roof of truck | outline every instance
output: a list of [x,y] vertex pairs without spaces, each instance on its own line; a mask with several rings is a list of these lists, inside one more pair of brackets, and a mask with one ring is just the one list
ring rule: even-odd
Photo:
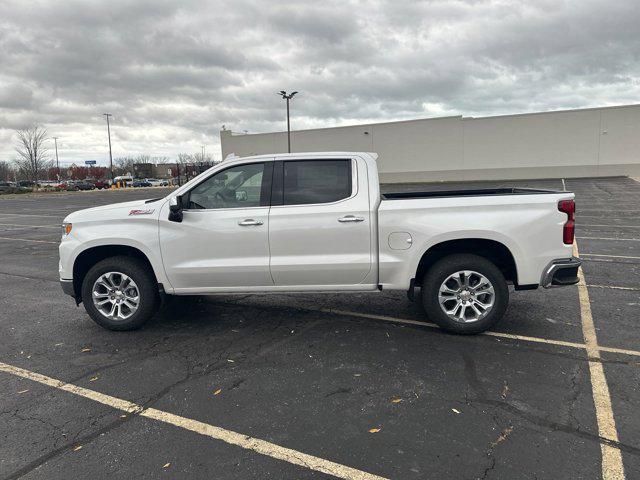
[[335,151],[324,151],[320,152],[305,152],[283,153],[278,153],[254,155],[241,157],[231,154],[225,157],[225,161],[230,161],[254,159],[268,160],[288,158],[314,157],[320,159],[326,157],[330,158],[341,157],[368,156],[374,160],[377,160],[378,154],[374,152]]

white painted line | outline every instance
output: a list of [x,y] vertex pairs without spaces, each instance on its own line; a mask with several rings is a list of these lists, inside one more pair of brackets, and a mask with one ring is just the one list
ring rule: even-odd
[[0,237],[0,240],[9,241],[15,241],[28,242],[41,243],[56,244],[56,245],[60,243],[59,241],[47,241],[43,240],[27,239],[20,238],[4,237]]
[[[591,310],[589,296],[583,271],[579,267],[578,272],[579,281],[578,286],[583,335],[587,353],[589,358],[588,362],[592,387],[592,392],[596,413],[599,435],[604,438],[617,443],[619,440],[612,408],[610,394],[603,365],[600,361],[600,352]],[[625,476],[621,450],[609,444],[601,443],[602,465],[602,480],[623,480]],[[574,241],[573,248],[575,257],[579,256],[578,244]]]
[[385,478],[288,448],[263,440],[195,420],[152,408],[147,408],[132,402],[64,382],[60,380],[7,364],[0,362],[0,371],[20,377],[82,397],[86,398],[122,411],[135,414],[152,419],[187,430],[280,460],[339,478],[350,480],[386,480]]
[[41,228],[52,228],[61,229],[61,225],[30,225],[20,224],[4,223],[0,223],[0,226],[9,226],[20,227]]
[[[388,316],[332,309],[321,309],[303,308],[304,310],[313,311],[317,311],[331,314],[349,316],[390,322],[395,323],[421,326],[429,328],[440,328],[435,324],[416,320],[399,318]],[[478,335],[524,341],[535,343],[540,343],[566,347],[586,350],[586,345],[582,343],[527,336],[500,332],[486,331]],[[598,346],[600,350],[609,352],[634,356],[640,356],[640,351]]]
[[586,257],[584,256],[595,257],[615,258],[632,259],[640,259],[640,256],[624,256],[616,255],[600,254],[586,253],[582,253],[581,256]]
[[[51,218],[57,216],[52,214],[50,215],[30,214],[22,214],[10,213],[12,214],[6,213],[0,213],[0,216],[6,216],[15,217],[13,216],[22,217],[38,217]],[[67,213],[66,212],[62,212],[66,217]]]
[[625,290],[636,291],[640,291],[640,288],[632,287],[616,286],[606,285],[602,285],[588,284],[587,286],[591,288],[603,288],[608,289]]
[[594,240],[615,241],[632,241],[639,242],[640,240],[640,239],[634,238],[622,238],[600,237],[576,237],[577,239],[582,240]]
[[576,227],[597,227],[618,228],[640,228],[640,225],[612,225],[592,224],[576,224]]
[[640,213],[640,210],[622,210],[616,209],[612,210],[594,209],[581,209],[578,211],[578,215],[583,216],[589,216],[584,212],[601,212],[609,214],[614,213]]

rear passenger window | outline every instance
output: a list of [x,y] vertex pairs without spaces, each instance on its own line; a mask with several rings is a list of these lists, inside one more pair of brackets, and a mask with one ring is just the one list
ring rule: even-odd
[[351,196],[352,188],[351,160],[307,160],[303,161],[284,161],[284,172],[283,201],[284,205],[292,205],[326,203],[334,202]]

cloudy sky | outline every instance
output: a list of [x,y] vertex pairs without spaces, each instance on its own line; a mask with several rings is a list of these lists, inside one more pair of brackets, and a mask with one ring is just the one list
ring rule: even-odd
[[178,152],[198,152],[202,144],[219,159],[219,130],[223,124],[235,131],[263,132],[286,129],[283,100],[274,93],[282,89],[301,91],[292,106],[292,127],[296,129],[458,114],[474,116],[620,104],[640,103],[640,0],[499,0],[359,1],[355,0],[292,2],[246,0],[216,1],[113,0],[105,1],[73,0],[60,1],[0,0],[0,161],[13,158],[14,130],[36,122],[46,126],[50,136],[58,136],[60,157],[65,162],[108,158],[104,112],[113,113],[112,133],[114,156],[145,154],[174,157]]

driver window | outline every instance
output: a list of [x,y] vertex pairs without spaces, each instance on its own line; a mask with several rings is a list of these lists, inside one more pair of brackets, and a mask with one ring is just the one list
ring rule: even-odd
[[259,207],[261,203],[262,182],[265,164],[259,163],[235,166],[219,172],[192,189],[189,196],[189,209],[214,209],[246,207]]

